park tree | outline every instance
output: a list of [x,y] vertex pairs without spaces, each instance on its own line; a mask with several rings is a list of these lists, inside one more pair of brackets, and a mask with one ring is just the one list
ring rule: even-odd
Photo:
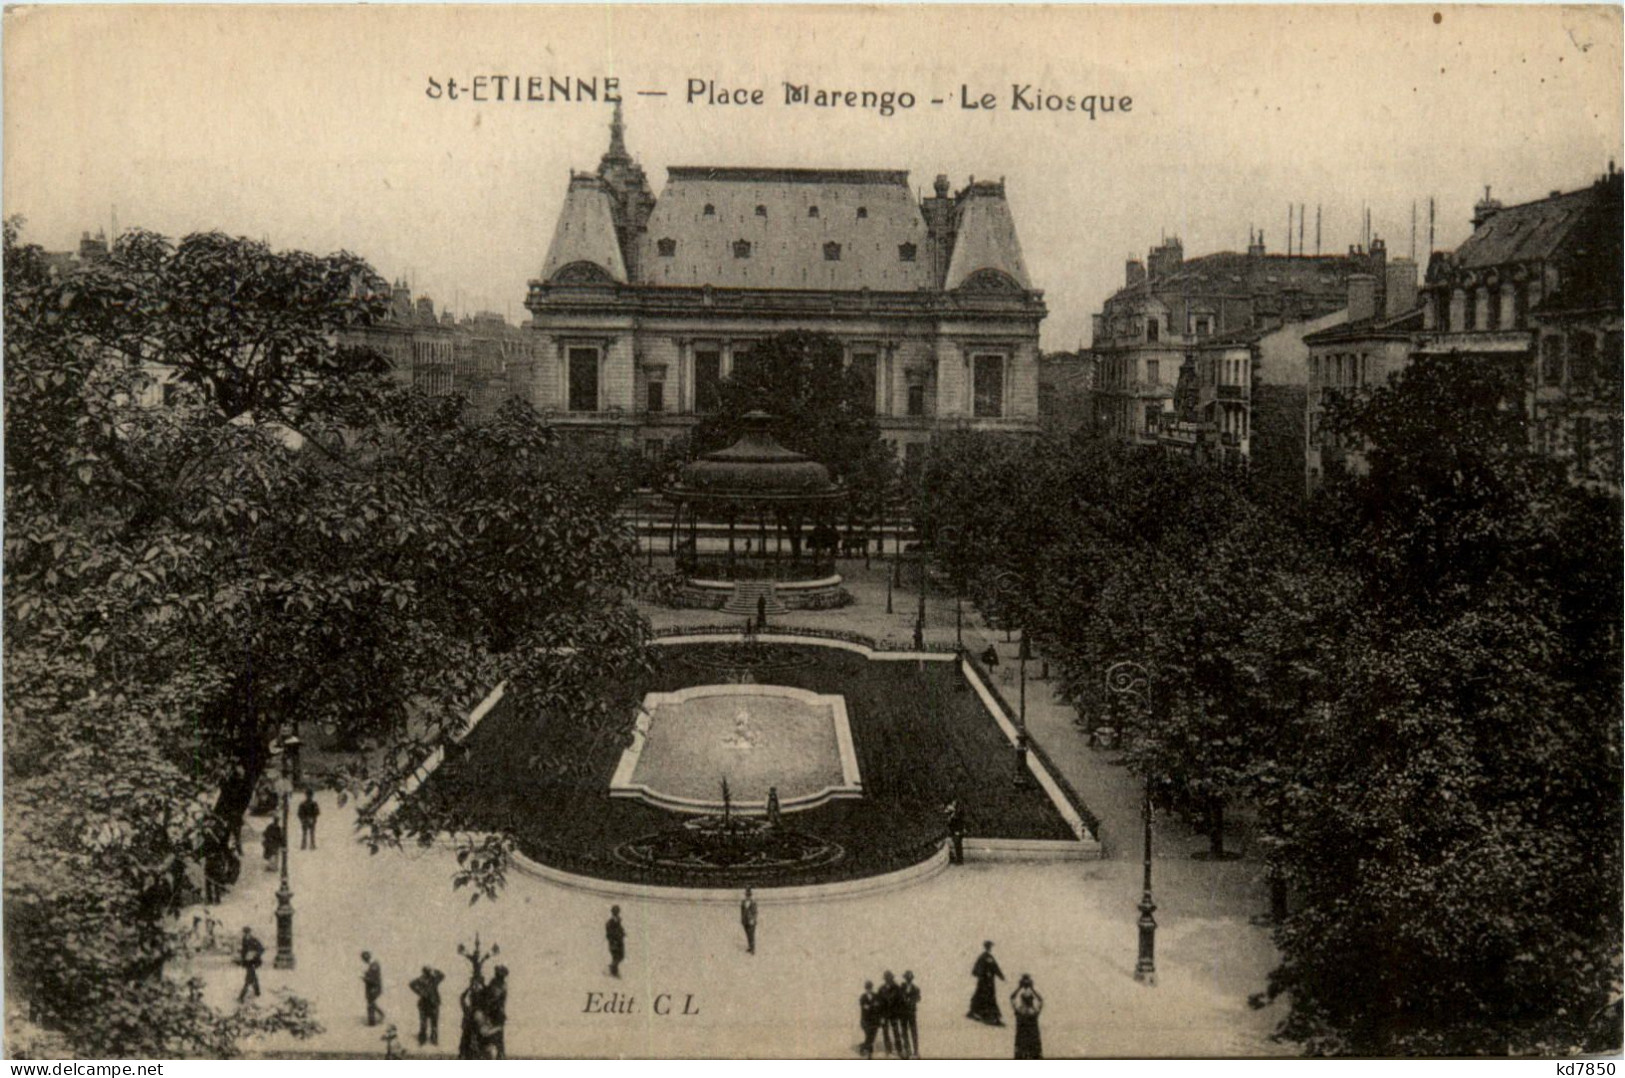
[[[380,744],[371,767],[338,778],[370,807],[502,680],[519,703],[580,726],[585,736],[615,736],[597,688],[610,672],[643,661],[643,623],[623,599],[637,572],[634,543],[613,513],[619,489],[592,479],[535,414],[515,402],[490,422],[474,423],[462,402],[394,388],[377,375],[376,360],[293,350],[243,376],[188,376],[168,406],[147,406],[155,372],[247,369],[230,333],[212,344],[192,331],[223,298],[216,281],[193,303],[146,268],[157,239],[138,233],[91,272],[59,277],[8,227],[6,235],[6,472],[5,599],[7,836],[5,890],[11,987],[78,1052],[125,1055],[217,1055],[253,1023],[211,1012],[164,974],[189,873],[236,831],[284,732],[330,736],[336,745]],[[423,841],[458,824],[448,813],[420,810],[382,819],[363,813],[369,843]],[[463,886],[493,896],[504,869],[502,836],[464,835]],[[275,263],[229,256],[218,263],[237,289],[273,291],[286,283]],[[303,312],[312,325],[346,325],[357,301],[352,288],[297,293],[336,310]],[[344,259],[346,280],[367,281],[371,272]]]
[[773,433],[782,444],[829,467],[832,476],[848,485],[851,510],[864,520],[877,518],[894,478],[894,461],[875,420],[874,386],[846,363],[842,342],[828,333],[788,331],[757,342],[748,353],[736,357],[731,374],[720,385],[718,407],[704,416],[692,435],[693,452],[701,454],[729,446],[744,433],[743,416],[755,410],[774,415]]
[[1337,404],[1334,423],[1365,446],[1372,472],[1331,493],[1325,505],[1329,552],[1357,573],[1350,617],[1336,641],[1335,688],[1302,731],[1283,854],[1299,900],[1277,935],[1283,958],[1269,989],[1292,1000],[1282,1033],[1320,1054],[1557,1054],[1618,1048],[1593,1040],[1621,963],[1621,760],[1619,716],[1619,499],[1570,484],[1560,465],[1530,450],[1518,375],[1462,356],[1421,357],[1383,389]]

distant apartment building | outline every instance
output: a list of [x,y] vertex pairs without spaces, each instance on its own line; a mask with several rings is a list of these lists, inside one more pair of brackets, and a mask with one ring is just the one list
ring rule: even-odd
[[1621,462],[1621,174],[1610,161],[1607,173],[1585,188],[1507,207],[1488,194],[1475,206],[1473,235],[1454,252],[1433,255],[1423,290],[1422,325],[1413,345],[1415,354],[1460,354],[1507,366],[1523,373],[1532,440],[1536,449],[1569,462],[1577,480],[1619,490]]
[[594,173],[572,173],[550,245],[526,300],[536,349],[528,397],[565,427],[657,453],[683,437],[718,400],[718,386],[758,341],[790,329],[827,332],[840,340],[848,363],[872,389],[872,408],[883,436],[905,460],[919,456],[936,430],[962,428],[1028,434],[1038,431],[1039,325],[1047,311],[1028,275],[1003,181],[974,180],[953,193],[946,175],[937,177],[932,194],[917,199],[905,171],[750,167],[671,167],[658,199],[626,145],[618,106],[607,149]]
[[510,325],[499,314],[484,312],[458,319],[449,312],[437,312],[430,296],[413,298],[405,281],[394,282],[387,314],[369,326],[345,332],[341,344],[368,348],[389,359],[392,377],[398,384],[416,387],[431,395],[460,395],[467,399],[473,414],[489,418],[510,396],[526,397],[532,371],[530,334],[522,327]]
[[1339,395],[1350,395],[1380,384],[1408,364],[1414,337],[1423,324],[1414,265],[1396,260],[1381,283],[1365,273],[1349,277],[1348,316],[1344,323],[1308,335],[1308,383],[1303,407],[1305,448],[1302,472],[1306,488],[1312,490],[1327,476],[1366,473],[1366,463],[1360,444],[1325,428],[1326,405]]
[[[1259,233],[1244,253],[1222,252],[1187,260],[1177,237],[1152,248],[1146,261],[1129,260],[1124,285],[1093,319],[1097,378],[1094,401],[1097,427],[1112,437],[1136,444],[1155,445],[1212,460],[1249,461],[1256,450],[1253,411],[1274,386],[1292,389],[1300,415],[1302,388],[1307,383],[1305,335],[1343,320],[1351,274],[1386,274],[1386,247],[1377,239],[1369,251],[1352,247],[1346,255],[1270,255]],[[1297,454],[1296,476],[1301,476],[1302,437],[1291,451]]]

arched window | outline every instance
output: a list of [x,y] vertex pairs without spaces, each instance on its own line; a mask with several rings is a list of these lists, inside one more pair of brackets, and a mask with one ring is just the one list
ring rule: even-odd
[[857,219],[866,219],[868,216],[868,209],[864,206],[857,207]]
[[917,251],[916,245],[909,243],[904,243],[899,246],[898,251],[900,261],[907,262],[912,262],[916,261]]
[[841,244],[836,242],[829,242],[824,245],[824,256],[826,261],[839,261],[841,257]]
[[812,218],[818,218],[820,215],[819,207],[816,205],[809,206],[807,217]]
[[716,210],[714,204],[706,203],[703,209],[703,216],[712,217],[716,215]]
[[759,217],[766,218],[768,215],[766,206],[762,204],[758,204],[755,208],[755,215]]
[[733,254],[736,259],[745,259],[750,257],[751,253],[751,243],[743,239],[739,239],[733,245]]
[[660,257],[674,257],[677,245],[676,240],[671,238],[662,238],[657,241],[657,252]]

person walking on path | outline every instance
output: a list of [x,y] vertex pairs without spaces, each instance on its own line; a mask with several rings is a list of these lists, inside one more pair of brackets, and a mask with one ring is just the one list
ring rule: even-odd
[[995,1026],[1003,1025],[1001,1012],[997,1000],[996,980],[1003,980],[1004,976],[992,953],[993,941],[985,941],[983,953],[979,956],[973,967],[972,974],[978,981],[966,1017]]
[[1020,977],[1017,988],[1011,995],[1010,1000],[1015,1019],[1014,1059],[1043,1059],[1039,1020],[1043,1007],[1043,998],[1034,988],[1032,976],[1024,973]]
[[378,1004],[382,991],[381,965],[371,955],[369,951],[363,951],[360,956],[365,966],[362,977],[367,1010],[366,1025],[375,1026],[383,1019],[384,1013]]
[[305,792],[305,799],[298,807],[297,814],[301,829],[301,849],[316,849],[316,824],[321,810],[314,798],[314,790],[307,788]]
[[625,958],[625,944],[626,932],[620,916],[620,907],[616,905],[611,907],[611,915],[605,926],[605,933],[611,958],[610,975],[619,979],[619,966]]
[[426,1043],[438,1045],[438,1025],[441,1005],[440,986],[445,976],[443,972],[428,966],[423,966],[421,975],[409,983],[409,987],[416,997],[420,1023],[417,1040],[420,1047]]
[[906,1039],[910,1058],[920,1058],[920,1046],[917,1022],[917,1008],[922,995],[911,971],[904,971],[899,997],[900,1003],[901,1026]]
[[278,859],[286,838],[279,820],[274,815],[264,830],[262,838],[262,851],[265,871],[275,871],[278,866]]
[[751,888],[747,887],[740,905],[741,923],[745,933],[747,944],[747,953],[755,954],[755,939],[758,920],[758,911],[757,904],[753,897]]
[[860,1047],[860,1054],[867,1059],[872,1059],[876,1033],[881,1028],[880,1001],[874,990],[872,981],[866,981],[859,1001],[860,1013],[860,1027],[864,1035],[864,1039]]
[[263,961],[264,947],[254,934],[251,927],[245,926],[243,930],[238,962],[244,968],[244,982],[239,995],[239,1003],[244,1001],[251,988],[256,999],[262,994],[257,975],[257,971]]

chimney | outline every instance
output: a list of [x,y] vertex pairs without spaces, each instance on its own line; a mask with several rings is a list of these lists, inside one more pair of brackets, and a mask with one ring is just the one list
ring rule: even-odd
[[1263,258],[1266,253],[1264,241],[1263,230],[1259,229],[1250,241],[1248,249],[1248,254],[1250,258]]
[[1418,288],[1416,264],[1411,259],[1397,258],[1388,263],[1385,269],[1385,301],[1383,317],[1392,318],[1411,310],[1417,303]]
[[1502,202],[1492,199],[1490,195],[1491,187],[1486,185],[1484,198],[1474,205],[1475,212],[1471,222],[1475,230],[1495,215],[1502,207]]
[[1347,322],[1353,323],[1371,319],[1376,316],[1376,278],[1370,274],[1350,274],[1348,281]]
[[1152,280],[1160,279],[1171,275],[1179,270],[1183,260],[1182,245],[1179,239],[1175,237],[1167,240],[1151,251],[1148,258],[1148,272]]
[[1126,286],[1132,287],[1144,282],[1147,276],[1145,266],[1139,259],[1128,259],[1126,263]]

